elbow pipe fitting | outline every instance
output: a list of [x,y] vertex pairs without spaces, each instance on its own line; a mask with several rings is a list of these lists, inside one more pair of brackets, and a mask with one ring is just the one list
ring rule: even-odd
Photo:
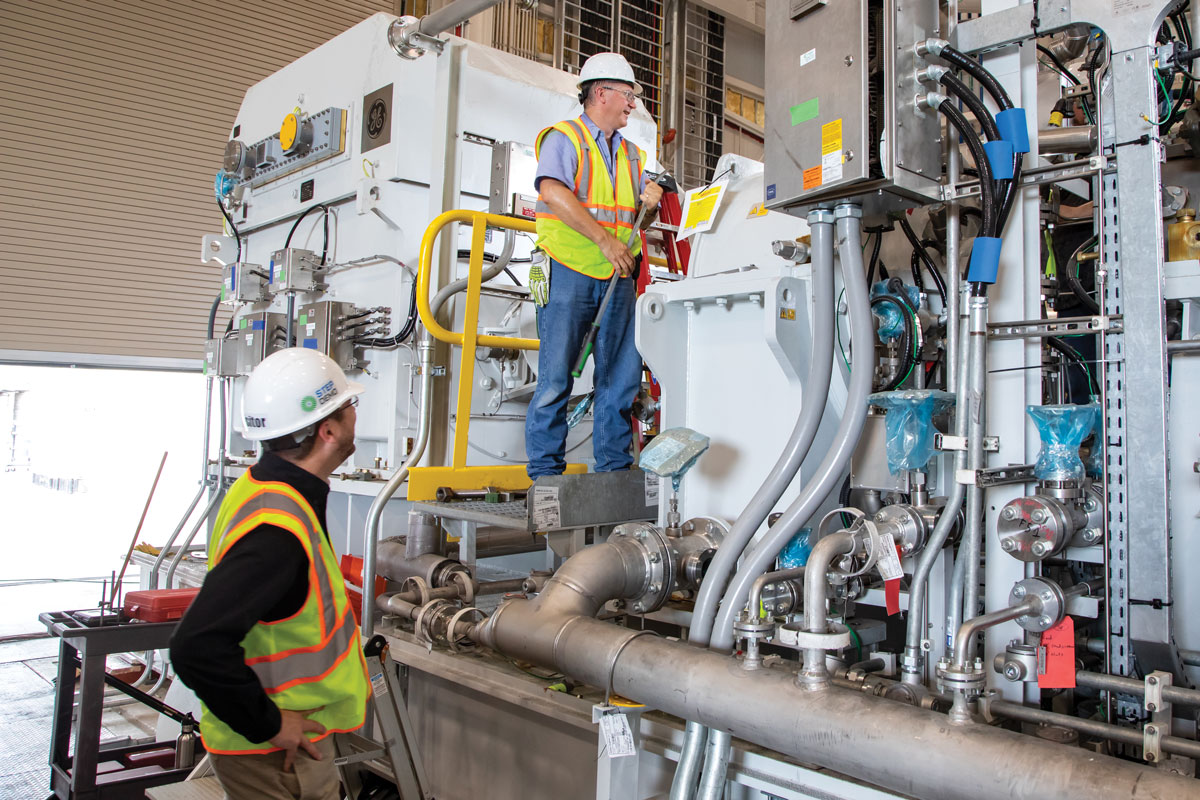
[[930,38],[916,44],[916,52],[919,57],[926,58],[930,56],[938,57],[949,44],[946,40],[935,38]]
[[[817,542],[809,556],[804,585],[804,620],[806,632],[824,635],[829,631],[826,617],[827,587],[827,574],[835,558],[852,553],[857,546],[855,536],[844,530],[833,533]],[[804,649],[804,666],[798,680],[808,689],[824,689],[830,684],[831,678],[825,664],[825,649],[810,647]]]
[[916,74],[919,82],[937,84],[941,82],[942,77],[951,71],[947,67],[940,65],[931,65]]
[[942,104],[948,100],[947,96],[938,92],[930,92],[926,94],[916,96],[915,101],[918,108],[922,110],[939,108]]

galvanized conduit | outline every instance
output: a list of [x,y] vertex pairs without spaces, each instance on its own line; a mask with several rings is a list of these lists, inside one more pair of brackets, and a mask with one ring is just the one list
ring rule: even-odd
[[[846,407],[832,446],[810,482],[806,483],[799,496],[744,558],[722,600],[710,641],[710,649],[727,653],[734,643],[733,620],[744,606],[750,586],[757,577],[768,569],[780,552],[840,481],[846,470],[861,433],[867,413],[867,398],[871,390],[873,371],[863,363],[858,370],[851,370]],[[874,324],[870,310],[866,277],[862,256],[861,207],[852,203],[842,203],[835,208],[837,244],[850,318],[852,352],[860,355],[873,352]],[[711,735],[721,741],[722,759],[707,761],[701,777],[699,797],[703,800],[719,800],[724,794],[729,746],[729,733],[715,730]],[[814,579],[815,570],[809,570],[805,582]]]
[[[833,364],[832,336],[834,321],[833,271],[834,267],[834,216],[829,210],[819,210],[808,214],[811,236],[812,291],[813,297],[812,354],[803,386],[805,393],[804,403],[791,435],[776,463],[732,527],[709,566],[695,602],[689,636],[690,644],[700,647],[708,645],[719,600],[744,550],[794,478],[810,449],[820,425],[827,398],[824,389],[829,386]],[[703,727],[689,721],[670,796],[671,800],[685,800],[693,796],[707,733]]]
[[[419,395],[419,408],[418,437],[408,457],[381,489],[369,509],[364,529],[363,587],[373,587],[376,575],[377,548],[380,522],[384,507],[407,477],[410,469],[420,461],[429,442],[432,424],[433,368],[434,339],[423,329],[418,347],[421,376]],[[373,592],[363,590],[360,626],[362,636],[370,638],[374,631],[375,598]],[[496,262],[483,272],[482,281],[490,280],[508,266],[516,239],[512,231],[507,231],[504,247]],[[467,287],[467,280],[461,279],[449,284],[437,293],[431,302],[432,315],[436,319],[441,307],[449,297]]]

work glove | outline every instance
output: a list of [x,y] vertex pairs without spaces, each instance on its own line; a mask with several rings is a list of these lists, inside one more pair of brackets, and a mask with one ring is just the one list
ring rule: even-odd
[[528,286],[532,299],[539,308],[547,305],[550,285],[550,268],[543,252],[536,249],[531,253],[531,264],[528,281]]

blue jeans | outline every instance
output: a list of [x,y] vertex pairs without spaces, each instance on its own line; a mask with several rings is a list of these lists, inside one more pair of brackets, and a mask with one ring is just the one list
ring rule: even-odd
[[[608,281],[591,278],[550,259],[550,287],[547,305],[538,310],[537,324],[540,341],[537,385],[527,414],[526,431],[527,472],[531,478],[564,473],[567,405],[573,383],[571,372],[588,329],[607,289]],[[617,284],[598,330],[593,353],[594,362],[593,449],[596,473],[629,469],[632,464],[631,408],[641,383],[642,359],[635,346],[634,333],[635,284],[631,278],[621,278]]]

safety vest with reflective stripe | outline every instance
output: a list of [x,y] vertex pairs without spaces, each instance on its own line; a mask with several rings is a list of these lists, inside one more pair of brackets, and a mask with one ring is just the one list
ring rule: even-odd
[[[645,162],[645,153],[626,138],[615,154],[615,188],[598,145],[581,118],[560,122],[540,132],[535,143],[535,152],[540,158],[540,149],[546,135],[553,130],[564,133],[578,154],[574,190],[575,196],[597,222],[622,242],[628,241],[636,218],[642,166]],[[539,194],[536,210],[537,245],[554,259],[576,271],[597,279],[606,279],[612,276],[614,267],[604,256],[598,246],[557,217]],[[630,250],[636,256],[641,250],[641,238],[636,236]]]
[[[290,617],[274,622],[256,624],[241,642],[247,665],[254,671],[268,695],[281,710],[318,710],[309,717],[325,726],[326,734],[308,736],[316,741],[332,733],[356,730],[364,724],[369,687],[365,662],[344,581],[333,550],[311,506],[297,490],[285,483],[256,481],[248,470],[230,489],[220,509],[214,527],[215,536],[209,554],[209,569],[213,569],[236,542],[261,525],[271,525],[294,533],[308,555],[308,593],[301,609]],[[206,707],[202,705],[201,735],[207,751],[230,754],[264,753],[279,749],[266,742],[252,742],[235,732]]]

